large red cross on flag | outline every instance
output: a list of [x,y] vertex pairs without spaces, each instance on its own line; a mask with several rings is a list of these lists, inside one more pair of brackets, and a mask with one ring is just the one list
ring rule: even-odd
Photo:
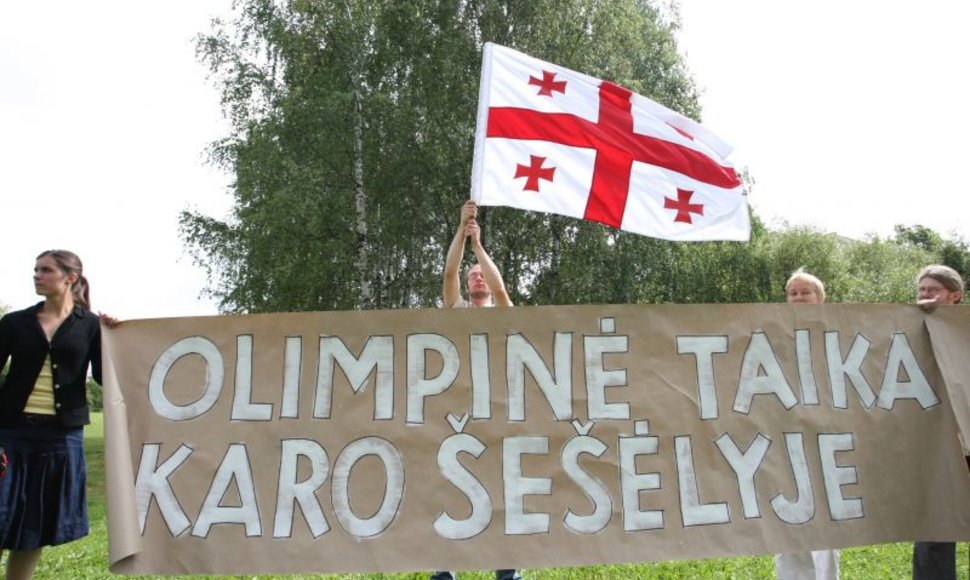
[[750,233],[748,209],[741,181],[726,157],[732,149],[704,127],[682,115],[626,89],[489,42],[484,49],[472,179],[472,199],[482,205],[502,205],[581,218],[644,235],[671,240],[749,240]]

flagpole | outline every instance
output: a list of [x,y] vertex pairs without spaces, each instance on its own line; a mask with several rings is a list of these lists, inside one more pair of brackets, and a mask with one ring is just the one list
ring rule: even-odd
[[473,161],[471,178],[470,199],[479,202],[482,197],[481,185],[484,168],[484,151],[488,118],[493,43],[487,42],[483,45],[482,66],[477,117],[473,155]]

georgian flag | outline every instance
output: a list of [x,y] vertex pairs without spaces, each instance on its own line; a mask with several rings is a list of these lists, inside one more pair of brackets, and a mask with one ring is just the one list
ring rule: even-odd
[[603,81],[534,58],[502,46],[485,43],[472,174],[471,198],[481,205],[502,205],[595,221],[627,231],[663,239],[685,241],[712,240],[748,241],[750,234],[748,208],[741,181],[726,157],[732,148],[697,123],[661,105],[607,81]]

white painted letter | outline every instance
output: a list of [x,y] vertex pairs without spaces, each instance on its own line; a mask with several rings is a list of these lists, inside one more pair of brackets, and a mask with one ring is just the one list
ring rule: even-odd
[[612,511],[612,500],[607,490],[603,484],[584,470],[579,461],[580,455],[585,454],[601,457],[608,449],[606,445],[594,437],[586,436],[578,436],[569,440],[563,449],[562,458],[562,464],[565,472],[580,488],[593,505],[593,513],[586,516],[576,515],[571,508],[567,510],[564,522],[568,528],[578,533],[594,534],[605,528],[611,519]]
[[545,513],[526,513],[524,509],[524,496],[529,495],[551,495],[552,478],[523,477],[522,472],[522,456],[528,454],[548,454],[548,437],[521,436],[505,438],[503,450],[503,474],[506,517],[505,524],[505,533],[513,535],[548,533],[550,517]]
[[313,418],[329,418],[331,413],[332,397],[335,369],[337,365],[342,369],[354,393],[360,393],[373,371],[375,375],[375,406],[374,419],[379,420],[388,420],[393,418],[393,336],[369,336],[359,357],[355,357],[339,337],[331,336],[320,336],[319,363]]
[[[332,499],[335,516],[343,528],[349,533],[358,537],[373,537],[383,532],[393,521],[399,509],[404,491],[404,466],[402,454],[389,441],[376,437],[365,437],[349,444],[339,455],[335,464],[332,479]],[[375,456],[382,462],[386,475],[386,481],[382,505],[374,515],[369,518],[359,518],[353,512],[350,502],[350,492],[349,481],[351,472],[357,461],[369,455]]]
[[252,361],[253,339],[252,335],[241,335],[236,337],[237,351],[234,395],[231,413],[231,420],[250,421],[268,421],[272,419],[273,405],[269,403],[252,403]]
[[281,418],[298,418],[299,401],[302,363],[302,336],[288,336],[285,341],[283,394],[280,414]]
[[[244,443],[232,443],[229,447],[214,477],[192,531],[194,537],[207,537],[212,526],[218,524],[244,524],[247,537],[258,537],[262,531],[252,470]],[[221,503],[233,481],[235,481],[240,500],[240,506],[223,506]]]
[[520,334],[509,335],[507,339],[507,365],[508,405],[509,421],[525,421],[525,396],[524,391],[525,371],[527,367],[550,406],[556,419],[560,421],[569,420],[572,415],[572,393],[571,389],[572,367],[571,355],[572,351],[572,334],[561,332],[555,334],[554,345],[554,354],[555,378],[550,373],[542,358],[528,340]]
[[836,452],[854,450],[854,437],[852,433],[843,433],[839,434],[818,434],[819,450],[826,493],[832,519],[837,521],[864,517],[862,502],[860,498],[845,499],[842,494],[841,485],[857,484],[857,475],[855,466],[839,466],[836,460]]
[[795,349],[800,381],[803,405],[819,405],[818,391],[812,362],[810,332],[804,329],[795,330],[796,345]]
[[[159,416],[174,421],[188,420],[198,417],[212,408],[220,396],[223,386],[224,372],[223,359],[216,345],[205,337],[187,337],[179,341],[167,349],[158,359],[152,369],[148,385],[149,402]],[[199,399],[188,405],[180,406],[173,403],[165,396],[164,385],[166,377],[172,366],[181,358],[190,354],[197,354],[205,358],[207,369],[206,380],[203,392]]]
[[472,385],[472,417],[476,419],[491,419],[491,397],[488,334],[472,334],[470,338],[470,343],[469,347]]
[[625,531],[634,531],[664,528],[664,519],[663,510],[640,510],[640,492],[660,489],[661,481],[659,473],[655,472],[641,474],[637,472],[636,460],[639,455],[658,454],[659,437],[639,436],[623,436],[619,438],[618,447],[621,492]]
[[793,473],[797,494],[795,501],[788,501],[781,492],[772,498],[771,503],[774,511],[782,521],[791,524],[803,524],[814,518],[815,510],[814,494],[804,447],[804,437],[802,433],[786,433],[785,437],[789,460]]
[[[291,536],[295,503],[299,505],[314,538],[320,537],[330,529],[315,493],[323,485],[329,473],[329,459],[324,449],[318,442],[308,439],[287,439],[282,441],[281,457],[273,538],[287,538]],[[300,457],[306,457],[310,463],[310,476],[302,482],[297,481]]]
[[846,375],[858,394],[865,408],[871,407],[875,400],[875,396],[868,382],[862,373],[861,368],[870,345],[870,341],[860,334],[857,334],[848,354],[843,361],[841,354],[839,335],[838,331],[830,331],[825,333],[826,356],[831,387],[834,407],[844,409],[848,407],[847,398],[847,389],[845,381]]
[[588,399],[588,418],[592,420],[611,419],[626,420],[630,419],[630,410],[628,402],[607,402],[605,390],[609,387],[627,386],[627,372],[625,368],[605,370],[603,358],[605,354],[614,353],[628,353],[628,336],[619,336],[586,336],[584,340],[586,387]]
[[[424,401],[426,397],[440,394],[451,386],[458,374],[460,365],[457,347],[447,337],[437,334],[415,334],[408,336],[407,344],[407,404],[406,419],[407,423],[424,423]],[[437,352],[442,358],[442,370],[436,377],[426,378],[426,357],[429,350]]]
[[468,499],[472,507],[470,516],[463,520],[454,519],[446,512],[439,515],[433,524],[436,531],[442,537],[453,540],[462,540],[474,537],[484,531],[491,521],[493,508],[488,492],[481,482],[458,461],[458,454],[464,452],[478,459],[486,449],[485,445],[478,439],[468,434],[461,433],[450,436],[442,442],[437,455],[439,469],[443,476],[460,490]]
[[677,336],[676,341],[678,354],[695,354],[698,388],[700,419],[718,419],[718,405],[715,380],[713,358],[713,354],[723,354],[728,352],[728,340],[726,336]]
[[[884,409],[892,409],[895,401],[899,399],[915,399],[925,409],[938,405],[940,402],[922,371],[904,333],[895,333],[891,343],[882,384],[878,398],[877,406]],[[907,380],[900,380],[900,371],[904,372]]]
[[156,499],[157,504],[170,533],[174,536],[178,536],[191,526],[190,521],[182,509],[168,479],[188,458],[193,453],[192,449],[183,444],[162,465],[156,466],[161,445],[157,443],[145,443],[135,483],[135,494],[141,534],[144,534],[147,523],[148,513],[152,498]]
[[689,436],[676,436],[675,441],[675,448],[679,487],[681,510],[685,527],[723,523],[729,523],[729,512],[726,502],[711,503],[706,505],[701,503],[699,489],[693,463],[691,440]]
[[715,443],[735,473],[737,480],[744,514],[744,518],[757,518],[761,516],[755,485],[755,476],[762,463],[772,441],[759,432],[743,454],[729,434],[725,433],[718,438]]
[[[771,346],[764,332],[753,332],[743,359],[738,389],[733,409],[740,413],[748,413],[754,396],[760,394],[775,394],[787,410],[797,404],[797,399],[784,375]],[[765,374],[759,374],[763,368]]]

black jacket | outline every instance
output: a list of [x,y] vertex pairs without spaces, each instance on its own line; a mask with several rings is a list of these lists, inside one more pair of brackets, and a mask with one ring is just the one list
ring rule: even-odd
[[10,364],[0,392],[0,426],[12,427],[18,424],[29,396],[42,369],[46,356],[50,355],[53,373],[55,410],[60,426],[67,428],[79,427],[90,422],[86,391],[87,370],[90,363],[94,379],[101,384],[101,362],[100,321],[97,315],[77,306],[57,330],[49,343],[37,317],[43,301],[32,307],[5,315],[0,321],[0,369],[10,360]]

